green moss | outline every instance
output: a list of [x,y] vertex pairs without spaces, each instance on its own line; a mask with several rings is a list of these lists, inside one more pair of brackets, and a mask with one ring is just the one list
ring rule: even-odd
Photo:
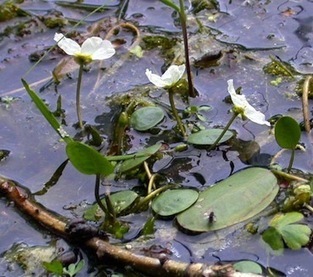
[[44,23],[47,28],[51,28],[51,29],[53,28],[65,26],[68,22],[67,20],[63,18],[59,18],[55,17],[56,18],[50,17],[52,18],[46,18],[44,21]]
[[176,43],[178,41],[174,38],[169,38],[162,36],[146,36],[142,38],[143,42],[141,46],[144,50],[149,50],[157,48],[161,48],[163,50],[171,49]]
[[193,8],[194,6],[193,11],[195,13],[197,13],[205,9],[209,10],[210,9],[217,9],[218,7],[218,1],[214,0],[193,0],[192,2]]
[[[301,79],[297,84],[295,90],[298,96],[302,96],[303,92],[303,88],[305,80],[305,78]],[[308,92],[308,97],[309,99],[313,99],[313,82],[312,79],[309,83]]]
[[289,63],[282,61],[279,59],[271,56],[271,62],[264,66],[263,71],[268,74],[270,75],[277,76],[289,77],[294,78],[294,74],[295,76],[297,73],[295,70]]
[[23,15],[24,13],[18,6],[17,4],[22,2],[24,1],[16,1],[8,0],[10,1],[5,1],[4,3],[0,5],[0,22],[2,22],[7,21],[16,17],[19,16]]

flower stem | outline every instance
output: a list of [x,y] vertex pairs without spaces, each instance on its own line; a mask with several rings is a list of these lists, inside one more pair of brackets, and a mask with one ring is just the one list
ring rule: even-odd
[[294,160],[295,154],[295,149],[292,149],[291,155],[288,167],[287,172],[290,173]]
[[168,91],[169,96],[169,100],[172,111],[182,135],[183,135],[184,139],[187,137],[185,129],[180,117],[179,117],[175,104],[174,97],[174,93],[170,88]]
[[108,210],[107,209],[103,204],[101,200],[99,192],[100,186],[100,176],[98,173],[96,176],[95,186],[95,190],[94,192],[96,201],[98,205],[105,214],[106,215],[108,214]]
[[95,198],[98,205],[104,213],[106,218],[109,222],[115,222],[116,220],[116,214],[109,195],[105,196],[105,199],[107,206],[108,207],[104,206],[104,205],[101,200],[99,191],[100,187],[100,175],[98,174],[96,174],[95,188],[94,195],[95,193]]
[[238,115],[240,113],[233,112],[233,114],[231,118],[227,124],[224,128],[222,132],[216,140],[211,146],[209,149],[210,150],[214,149],[222,138],[233,122]]
[[183,0],[180,0],[180,19],[182,31],[183,39],[184,43],[185,59],[186,69],[188,82],[189,94],[190,97],[196,97],[196,93],[193,86],[193,82],[192,77],[190,63],[189,59],[189,55],[188,40],[187,27],[186,23],[187,19],[185,11],[184,2]]
[[80,64],[79,70],[77,83],[76,98],[76,109],[78,120],[79,126],[83,131],[83,124],[81,114],[80,96],[81,86],[82,80],[83,68],[83,64]]

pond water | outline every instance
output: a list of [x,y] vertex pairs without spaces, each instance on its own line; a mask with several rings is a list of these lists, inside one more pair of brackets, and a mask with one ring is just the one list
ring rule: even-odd
[[[64,120],[67,132],[74,137],[78,131],[72,126],[76,122],[75,97],[77,70],[69,70],[58,85],[47,85],[51,79],[51,73],[64,56],[61,51],[53,50],[34,68],[30,57],[36,57],[54,45],[53,39],[55,32],[67,32],[73,30],[75,24],[104,2],[105,8],[84,19],[85,23],[74,29],[81,33],[90,32],[90,26],[102,25],[104,35],[119,19],[125,22],[132,22],[139,29],[141,38],[156,35],[181,41],[181,31],[176,13],[158,0],[107,1],[24,1],[18,5],[26,14],[0,23],[0,149],[11,151],[8,157],[0,161],[0,174],[21,184],[34,193],[40,191],[66,159],[64,145],[36,108],[22,86],[21,78],[25,78],[47,103],[51,109],[55,111],[58,96],[62,94],[62,107],[65,111]],[[234,79],[235,88],[240,87],[255,108],[263,112],[267,119],[279,114],[290,115],[299,122],[303,121],[301,100],[296,93],[297,82],[309,74],[313,74],[313,0],[297,0],[257,1],[219,0],[217,8],[196,10],[198,3],[210,3],[210,1],[187,1],[191,59],[192,64],[205,55],[222,54],[216,65],[192,66],[194,85],[200,96],[190,100],[192,105],[210,105],[212,109],[204,113],[207,119],[205,126],[225,126],[230,118],[230,105],[223,101],[227,95],[227,80]],[[82,91],[83,119],[100,130],[105,138],[111,139],[112,124],[119,110],[119,106],[111,104],[115,97],[128,93],[135,97],[144,92],[151,91],[150,96],[163,105],[168,105],[167,96],[150,85],[144,73],[147,68],[159,73],[171,60],[182,61],[181,42],[176,43],[174,54],[169,55],[161,46],[145,50],[141,57],[128,53],[128,49],[139,39],[131,30],[125,29],[111,38],[117,45],[115,56],[101,64],[95,63],[84,73]],[[189,236],[177,230],[170,221],[158,220],[156,224],[157,234],[148,244],[158,243],[164,245],[172,241],[173,258],[182,261],[200,261],[205,263],[246,259],[256,261],[266,267],[272,267],[289,276],[309,276],[312,271],[312,254],[308,248],[297,251],[286,250],[282,256],[269,255],[260,242],[260,237],[244,234],[236,227],[223,230],[219,233]],[[250,154],[225,145],[213,152],[189,146],[188,150],[170,156],[155,163],[152,170],[159,172],[174,182],[190,187],[201,189],[226,178],[232,173],[252,165],[268,165],[261,158],[274,156],[280,149],[267,127],[237,119],[232,127],[242,141],[255,141],[257,157],[254,161],[243,156]],[[84,208],[94,202],[94,177],[80,174],[69,163],[64,169],[56,184],[43,194],[35,199],[50,209],[69,217],[80,216]],[[13,244],[24,243],[30,246],[49,246],[56,238],[21,217],[2,197],[0,204],[0,253],[7,251]],[[307,151],[297,151],[293,167],[308,173],[313,172],[313,135],[302,132],[301,140]],[[277,78],[264,72],[262,68],[271,61],[272,56],[290,64],[297,73],[294,78],[283,77],[279,85],[273,85]],[[134,151],[159,140],[158,134],[141,134],[129,129],[130,144],[129,151]],[[137,180],[112,181],[111,192],[138,186]],[[2,259],[0,259],[0,276],[16,276],[21,273],[19,268],[12,268]],[[44,23],[44,19],[57,15],[67,22],[63,27],[48,28]],[[149,216],[145,213],[126,217],[138,229]],[[290,153],[286,150],[277,160],[282,167],[288,167]],[[171,124],[168,117],[161,127],[165,129]],[[187,104],[177,99],[178,108],[184,108]],[[168,143],[165,131],[162,138]],[[87,275],[87,268],[79,276]],[[65,242],[59,242],[64,248]],[[308,223],[313,222],[309,216]],[[106,269],[109,277],[111,271]]]

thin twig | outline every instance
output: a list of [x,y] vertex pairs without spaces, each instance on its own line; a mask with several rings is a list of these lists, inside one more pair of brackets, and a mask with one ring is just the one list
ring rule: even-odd
[[310,83],[312,76],[307,76],[304,82],[303,88],[302,99],[303,114],[305,130],[309,133],[311,128],[310,127],[310,123],[309,108],[308,99]]

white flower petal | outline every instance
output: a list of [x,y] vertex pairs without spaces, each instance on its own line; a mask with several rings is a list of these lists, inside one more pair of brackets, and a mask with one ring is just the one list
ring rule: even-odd
[[149,69],[146,70],[146,74],[150,82],[154,84],[156,86],[160,88],[166,88],[174,86],[181,78],[183,76],[185,69],[185,65],[181,65],[179,66],[175,65],[171,65],[161,77],[157,74],[153,74]]
[[163,81],[161,77],[159,75],[155,74],[154,74],[148,69],[147,68],[145,73],[150,82],[154,84],[156,87],[163,88],[167,86],[167,83]]
[[56,33],[54,37],[55,42],[56,41],[58,45],[66,54],[71,55],[75,55],[80,53],[81,52],[81,48],[78,43],[71,39],[67,38],[62,34],[58,33]]
[[185,66],[184,64],[179,66],[175,65],[171,65],[165,72],[162,76],[161,78],[166,84],[167,82],[167,86],[172,86],[176,84],[181,78],[183,75],[185,71]]
[[248,103],[244,110],[244,116],[245,116],[250,120],[255,123],[262,125],[265,125],[270,126],[270,124],[269,122],[265,120],[265,116],[262,112],[258,111]]
[[253,122],[261,125],[265,125],[270,126],[269,122],[265,120],[265,115],[262,113],[258,111],[252,106],[249,104],[244,95],[239,95],[237,94],[233,85],[233,80],[231,79],[227,81],[228,85],[228,91],[231,97],[233,103],[235,107],[237,107],[243,110],[243,115]]
[[234,105],[234,106],[239,107],[244,109],[246,105],[250,105],[249,104],[247,101],[245,96],[244,95],[240,95],[236,93],[233,83],[233,80],[231,79],[227,81],[228,85],[228,91],[231,97],[232,101]]
[[107,59],[111,57],[115,54],[115,50],[111,42],[107,40],[103,40],[99,46],[98,50],[95,51],[92,55],[92,59],[95,60],[102,60]]
[[90,37],[92,38],[87,38],[83,43],[81,48],[81,52],[82,54],[91,55],[101,47],[101,44],[103,40],[99,37]]

